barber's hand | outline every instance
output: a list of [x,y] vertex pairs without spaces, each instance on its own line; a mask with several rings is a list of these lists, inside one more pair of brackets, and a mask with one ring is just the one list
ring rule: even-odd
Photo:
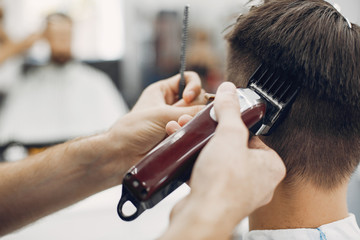
[[150,150],[157,145],[160,141],[164,139],[166,135],[165,128],[167,122],[178,119],[183,114],[195,115],[198,111],[202,109],[205,102],[204,93],[201,87],[201,82],[199,76],[193,72],[185,72],[186,87],[183,94],[183,98],[178,102],[178,90],[180,75],[177,75],[168,79],[157,82],[151,85],[144,90],[138,101],[129,114],[120,119],[112,128],[109,132],[114,143],[122,143],[119,153],[119,163],[124,164],[125,171],[138,161]]
[[249,135],[249,131],[241,119],[239,102],[235,87],[232,83],[224,83],[219,89],[214,105],[216,114],[219,120],[218,126],[213,139],[208,144],[201,153],[196,163],[191,177],[190,184],[192,188],[192,195],[199,199],[206,195],[210,198],[218,198],[214,200],[222,202],[224,206],[231,206],[230,211],[236,213],[237,208],[243,209],[244,205],[240,207],[239,202],[245,205],[249,213],[270,201],[275,188],[285,175],[285,167],[283,162],[276,152],[269,148],[258,138],[254,138],[248,143]]
[[[172,221],[185,220],[187,214],[189,218],[197,216],[197,222],[202,222],[209,227],[211,233],[211,228],[220,229],[225,225],[224,232],[220,231],[222,237],[230,235],[233,228],[245,217],[259,207],[269,202],[276,187],[285,175],[285,167],[281,159],[276,152],[269,148],[257,137],[248,142],[249,136],[248,130],[241,119],[239,102],[234,84],[226,82],[219,87],[214,103],[216,115],[219,122],[214,136],[204,148],[196,161],[190,180],[191,193],[182,201],[175,206],[172,213]],[[180,126],[172,122],[167,125],[167,130],[170,134]],[[181,125],[189,120],[190,116],[183,116],[179,121]],[[210,239],[220,239],[216,237]]]

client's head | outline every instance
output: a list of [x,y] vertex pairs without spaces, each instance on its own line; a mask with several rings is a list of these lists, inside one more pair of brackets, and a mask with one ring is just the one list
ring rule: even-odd
[[322,189],[330,190],[347,181],[359,162],[360,156],[360,27],[354,24],[350,25],[344,17],[330,4],[322,0],[273,0],[253,9],[248,13],[239,17],[231,32],[226,37],[229,45],[228,68],[228,80],[242,87],[246,86],[249,77],[261,62],[281,69],[293,76],[294,80],[301,82],[302,88],[287,117],[277,129],[270,136],[262,138],[268,145],[276,150],[283,159],[287,168],[287,176],[284,183],[293,184],[304,181],[309,182]]

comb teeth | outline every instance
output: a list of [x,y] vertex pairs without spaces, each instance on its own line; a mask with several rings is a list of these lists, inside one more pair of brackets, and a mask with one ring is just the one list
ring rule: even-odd
[[281,105],[285,105],[292,101],[296,95],[299,89],[296,83],[287,77],[285,73],[280,70],[275,70],[268,68],[263,65],[260,65],[251,78],[250,77],[249,86],[257,89],[260,94],[265,95],[264,97],[277,103]]
[[190,6],[188,5],[186,5],[184,9],[184,16],[182,30],[181,50],[180,63],[181,63],[180,70],[181,76],[181,81],[184,81],[184,85],[185,84],[184,73],[186,66],[186,52],[188,37],[188,33],[189,15],[189,10]]

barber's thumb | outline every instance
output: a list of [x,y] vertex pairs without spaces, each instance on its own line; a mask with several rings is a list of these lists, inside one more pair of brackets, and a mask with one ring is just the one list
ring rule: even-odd
[[187,196],[180,200],[173,208],[170,213],[170,217],[169,215],[170,221],[171,221],[182,211],[187,203],[188,203],[189,195],[187,195]]
[[235,85],[233,83],[227,82],[223,82],[219,87],[217,91],[214,103],[215,112],[219,122],[223,121],[223,119],[240,119],[240,106],[237,94]]

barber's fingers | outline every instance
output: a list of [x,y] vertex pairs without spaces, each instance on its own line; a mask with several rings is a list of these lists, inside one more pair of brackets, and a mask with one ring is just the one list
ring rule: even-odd
[[204,89],[201,89],[200,94],[194,99],[190,102],[188,102],[183,98],[180,100],[173,104],[173,106],[181,106],[198,105],[205,105],[207,102],[207,98],[205,96],[206,93]]
[[191,102],[200,94],[202,89],[201,86],[201,80],[198,74],[194,72],[185,72],[185,78],[186,86],[183,93],[183,98],[187,104]]
[[[266,170],[266,174],[269,174],[267,184],[271,184],[270,185],[269,189],[274,189],[284,178],[286,174],[286,168],[284,163],[278,154],[274,150],[269,147],[263,142],[261,141],[259,137],[252,137],[249,142],[249,146],[253,159],[258,159],[258,164],[261,165],[263,170]],[[263,204],[267,204],[272,199],[273,190],[266,196],[265,196]],[[263,175],[264,178],[267,175]]]
[[225,122],[235,120],[235,119],[239,119],[240,115],[240,110],[239,112],[240,107],[237,95],[235,86],[233,84],[229,82],[225,82],[219,86],[214,103],[215,111],[217,118],[220,122],[224,121]]
[[165,129],[167,134],[170,135],[171,135],[180,129],[182,127],[175,121],[171,121],[167,123]]
[[248,130],[242,120],[240,110],[240,105],[235,85],[229,82],[223,82],[219,87],[217,91],[216,96],[214,103],[215,112],[219,123],[217,129],[217,131],[227,132],[231,134],[235,132],[240,136],[243,141],[243,143],[247,143],[248,139]]
[[[200,95],[202,91],[201,84],[201,80],[198,74],[194,72],[188,72],[188,71],[184,73],[184,74],[186,86],[184,90],[183,95],[184,103],[190,104],[188,103],[190,103],[194,100]],[[158,83],[163,85],[163,90],[170,90],[172,96],[177,96],[179,91],[180,75],[181,74],[178,74],[174,76],[165,80],[159,81]]]
[[277,178],[278,182],[280,182],[285,176],[286,172],[286,168],[284,163],[276,152],[264,143],[259,137],[255,136],[250,139],[248,146],[253,152],[254,153],[256,152],[260,158],[265,159],[266,163],[270,165],[274,172],[275,179]]
[[279,166],[278,170],[282,170],[279,172],[285,174],[285,166],[279,155],[271,148],[264,143],[259,137],[255,136],[250,139],[248,146],[252,151],[252,153],[258,154],[258,156],[262,155],[261,156],[260,158],[265,159],[270,159],[265,162],[270,163],[271,167],[274,167]]
[[[186,85],[183,94],[182,99],[175,103],[174,106],[186,106],[190,104],[192,105],[199,104],[206,104],[205,91],[201,87],[201,80],[197,73],[193,72],[186,72],[184,73]],[[179,84],[180,80],[180,76],[179,75],[179,80],[177,84]]]
[[178,120],[178,124],[182,127],[183,126],[190,121],[193,117],[190,115],[186,114],[181,116],[180,116]]
[[166,132],[169,136],[177,131],[188,122],[193,118],[193,116],[186,114],[181,116],[180,116],[177,122],[175,121],[171,121],[167,123],[166,128]]
[[153,113],[157,116],[154,116],[160,121],[164,123],[164,125],[169,122],[174,120],[179,119],[180,116],[184,115],[188,115],[193,116],[201,110],[202,110],[204,106],[200,105],[194,105],[196,106],[180,107],[167,106],[162,108],[161,111],[156,111]]
[[172,221],[176,215],[180,213],[185,207],[189,201],[189,195],[186,196],[177,203],[175,205],[172,209],[170,213],[169,220]]
[[249,148],[254,149],[271,150],[273,150],[265,144],[259,137],[255,136],[251,137],[251,138],[249,142]]

